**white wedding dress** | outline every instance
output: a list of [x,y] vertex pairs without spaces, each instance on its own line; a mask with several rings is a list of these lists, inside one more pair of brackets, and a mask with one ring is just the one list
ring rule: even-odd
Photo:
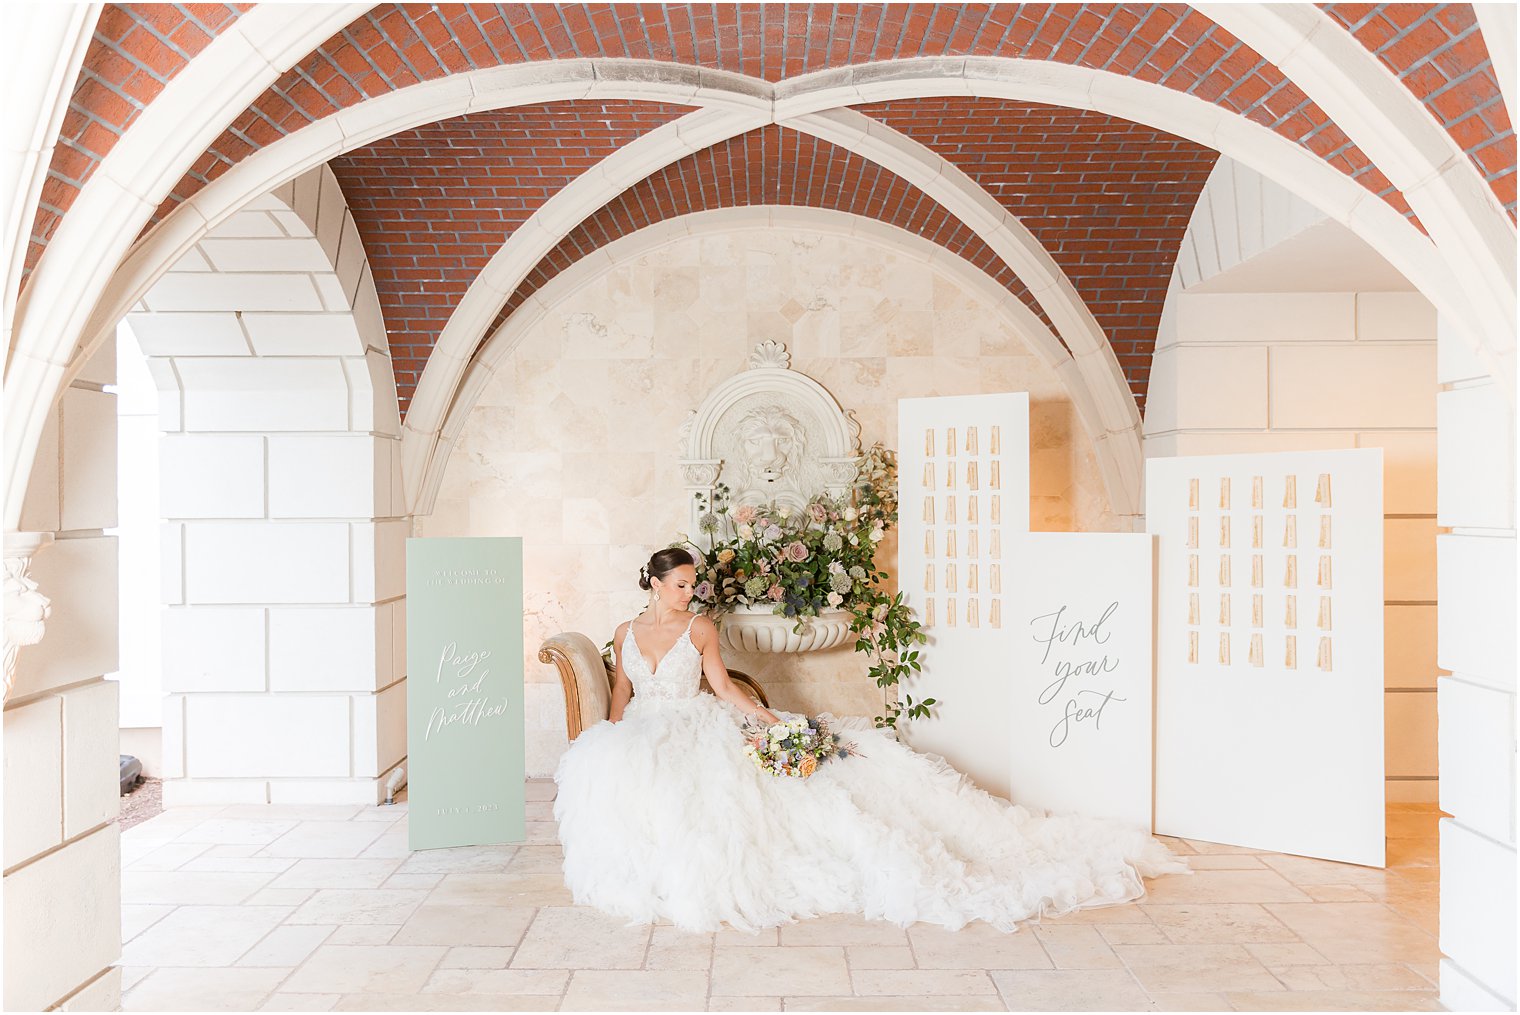
[[855,913],[904,925],[922,921],[956,929],[976,919],[1010,931],[1020,920],[1133,900],[1145,894],[1141,878],[1187,868],[1142,829],[1076,816],[1047,816],[988,795],[936,756],[917,754],[861,719],[835,720],[834,729],[856,743],[860,755],[828,760],[808,779],[779,778],[763,773],[744,755],[739,710],[700,690],[701,658],[687,630],[651,672],[629,624],[621,659],[636,692],[620,723],[600,722],[577,737],[559,763],[554,811],[564,852],[565,878],[576,902],[640,923],[666,920],[685,930],[756,929],[829,913]]

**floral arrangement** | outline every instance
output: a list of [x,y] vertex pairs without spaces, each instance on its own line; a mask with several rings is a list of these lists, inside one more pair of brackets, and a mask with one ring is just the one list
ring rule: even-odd
[[762,771],[777,777],[804,778],[811,776],[822,762],[834,757],[842,758],[858,753],[855,744],[843,741],[841,736],[832,732],[825,718],[821,716],[813,718],[800,717],[765,726],[751,726],[746,729],[747,741],[744,751]]
[[[699,565],[695,598],[716,622],[739,606],[769,606],[774,614],[796,619],[796,631],[801,634],[811,618],[831,609],[852,613],[850,631],[856,635],[855,651],[868,653],[873,661],[869,674],[881,688],[892,687],[922,668],[917,647],[928,640],[900,593],[888,593],[889,574],[875,565],[875,551],[898,517],[896,455],[878,442],[859,457],[856,485],[845,499],[820,494],[798,511],[775,505],[730,505],[728,486],[719,484],[710,503],[701,493],[697,495],[703,514],[699,527],[713,543],[707,551],[685,540]],[[899,716],[926,717],[936,699],[916,701],[905,695],[901,701],[890,701],[875,724],[895,728]]]

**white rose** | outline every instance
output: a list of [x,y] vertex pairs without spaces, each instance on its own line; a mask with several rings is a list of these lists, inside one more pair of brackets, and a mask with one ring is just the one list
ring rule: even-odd
[[843,516],[846,521],[854,521],[858,516],[858,510],[852,506],[850,507],[846,507]]
[[748,540],[753,538],[754,534],[753,527],[747,524],[738,526],[737,531],[738,536],[742,539]]

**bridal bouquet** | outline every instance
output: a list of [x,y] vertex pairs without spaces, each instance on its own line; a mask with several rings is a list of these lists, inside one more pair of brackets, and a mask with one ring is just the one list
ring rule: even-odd
[[833,733],[823,716],[811,718],[801,717],[783,721],[767,726],[747,726],[745,752],[761,770],[777,777],[805,778],[812,775],[823,761],[833,757],[844,757],[858,753],[856,745]]

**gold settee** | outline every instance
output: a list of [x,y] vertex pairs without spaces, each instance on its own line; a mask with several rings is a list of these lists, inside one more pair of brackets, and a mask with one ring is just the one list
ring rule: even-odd
[[[559,673],[565,696],[567,735],[572,742],[586,728],[609,717],[613,676],[613,668],[588,637],[578,632],[563,632],[550,637],[542,643],[538,655],[540,662],[554,665]],[[761,705],[769,707],[769,700],[760,684],[744,672],[730,669],[729,674],[732,680],[751,694]],[[710,688],[704,676],[701,687],[706,690]]]

